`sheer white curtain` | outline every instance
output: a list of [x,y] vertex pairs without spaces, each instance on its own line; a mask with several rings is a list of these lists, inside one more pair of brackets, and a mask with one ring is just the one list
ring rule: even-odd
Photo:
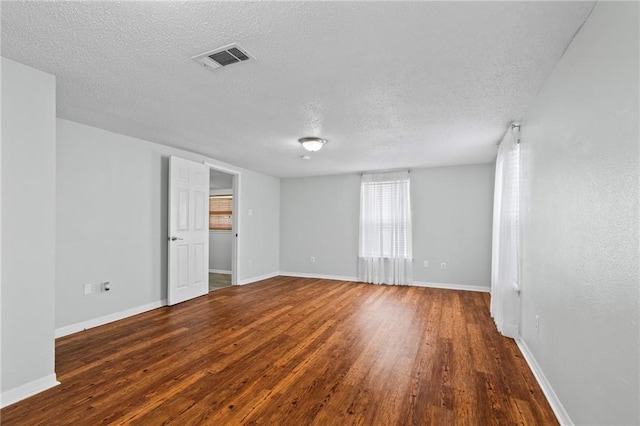
[[412,280],[412,232],[409,171],[363,174],[361,184],[360,211],[359,266],[359,279],[364,282],[379,284],[410,284]]
[[503,335],[514,338],[518,336],[518,326],[520,312],[519,287],[519,163],[519,127],[512,127],[506,134],[499,146],[496,163],[494,201],[492,250],[491,305],[491,312],[498,329]]

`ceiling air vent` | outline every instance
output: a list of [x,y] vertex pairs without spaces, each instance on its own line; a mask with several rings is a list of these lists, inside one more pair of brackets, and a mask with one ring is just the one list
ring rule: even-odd
[[224,67],[237,63],[256,59],[244,49],[235,43],[192,57],[192,59],[208,68],[212,70],[219,68]]

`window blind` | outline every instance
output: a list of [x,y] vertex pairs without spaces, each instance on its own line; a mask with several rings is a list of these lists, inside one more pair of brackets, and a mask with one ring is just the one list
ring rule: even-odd
[[405,171],[369,174],[364,174],[361,181],[359,259],[359,279],[365,282],[393,284],[411,284],[412,270],[412,235],[409,173]]
[[232,230],[232,215],[233,197],[229,195],[222,196],[209,196],[209,230]]

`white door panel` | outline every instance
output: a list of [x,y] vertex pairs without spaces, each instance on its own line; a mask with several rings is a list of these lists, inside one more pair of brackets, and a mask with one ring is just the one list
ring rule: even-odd
[[178,202],[177,217],[177,230],[184,231],[188,231],[189,227],[189,190],[187,189],[177,188],[177,193],[178,197],[177,204]]
[[209,255],[208,234],[208,215],[209,169],[202,164],[171,156],[170,160],[169,183],[169,244],[168,254],[169,258],[168,289],[168,304],[171,305],[203,295],[208,292],[208,259]]
[[[194,225],[196,230],[201,230],[205,229],[205,225],[208,225],[205,220],[205,213],[208,217],[208,204],[207,206],[208,197],[202,191],[198,191],[194,193],[195,197],[195,221]],[[208,232],[208,226],[207,229]]]

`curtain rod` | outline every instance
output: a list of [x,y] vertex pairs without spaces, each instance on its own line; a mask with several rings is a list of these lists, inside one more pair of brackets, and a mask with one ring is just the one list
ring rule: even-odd
[[360,172],[359,175],[369,174],[382,173],[398,172],[405,171],[410,174],[411,173],[411,169],[406,169],[402,168],[404,169],[392,169],[378,170],[372,171]]
[[513,122],[510,126],[510,130],[513,135],[514,135],[516,144],[520,144],[520,134],[521,124],[518,122]]

